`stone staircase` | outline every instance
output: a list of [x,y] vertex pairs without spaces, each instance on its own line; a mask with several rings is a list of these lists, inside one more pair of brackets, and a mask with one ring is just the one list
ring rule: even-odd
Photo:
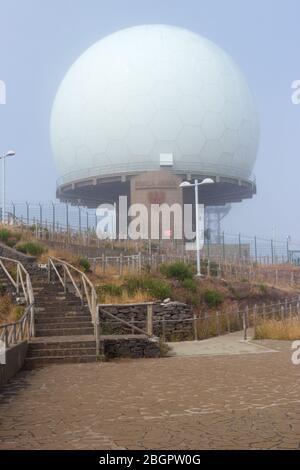
[[[35,302],[34,314],[35,336],[28,341],[28,348],[24,368],[32,369],[54,364],[78,363],[97,362],[96,340],[94,334],[94,328],[89,308],[81,303],[81,299],[72,292],[65,293],[61,283],[57,279],[49,283],[47,270],[39,269],[35,263],[27,263],[26,268],[30,276]],[[158,342],[150,338],[145,334],[123,334],[119,335],[104,335],[99,337],[101,354],[107,359],[112,359],[118,357],[129,357],[133,358],[158,357],[160,353]],[[0,282],[5,290],[15,296],[15,289],[0,269]]]
[[81,305],[81,300],[72,293],[64,293],[61,284],[57,282],[48,283],[47,274],[41,271],[35,271],[31,277],[35,300],[35,326],[36,336],[30,340],[25,364],[25,368],[30,369],[43,366],[48,364],[67,363],[83,363],[96,361],[96,345],[93,326],[90,313],[87,307]]

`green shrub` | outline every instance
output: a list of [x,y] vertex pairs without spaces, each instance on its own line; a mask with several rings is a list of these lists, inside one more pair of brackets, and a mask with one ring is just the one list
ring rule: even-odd
[[39,256],[45,252],[46,250],[43,246],[37,243],[33,242],[27,242],[23,243],[18,243],[16,247],[17,250],[25,254],[33,256]]
[[162,300],[171,296],[171,288],[167,283],[160,279],[148,277],[129,277],[125,283],[125,287],[130,295],[132,295],[139,290],[148,292],[152,296],[157,299]]
[[260,290],[263,295],[266,295],[268,290],[266,285],[264,284],[260,284],[259,287]]
[[79,265],[84,271],[85,272],[89,272],[90,270],[90,263],[88,259],[84,257],[78,260]]
[[5,228],[1,229],[0,230],[0,241],[4,242],[2,243],[7,243],[8,240],[11,235],[10,231]]
[[186,279],[192,279],[194,275],[193,267],[189,265],[182,262],[176,262],[168,265],[162,265],[160,269],[161,273],[167,277],[168,278],[173,278],[178,280],[183,281]]
[[15,247],[15,246],[18,242],[17,238],[13,237],[12,237],[8,239],[6,243],[8,246],[12,248]]
[[184,279],[183,283],[182,281],[182,286],[186,289],[194,293],[195,292],[197,291],[197,285],[194,279],[186,278],[188,279]]
[[100,285],[100,290],[109,295],[117,297],[121,297],[123,292],[123,288],[120,286],[112,284],[105,284],[101,286]]
[[207,305],[208,305],[215,308],[219,306],[224,300],[223,294],[219,292],[214,290],[207,290],[203,292],[203,299]]

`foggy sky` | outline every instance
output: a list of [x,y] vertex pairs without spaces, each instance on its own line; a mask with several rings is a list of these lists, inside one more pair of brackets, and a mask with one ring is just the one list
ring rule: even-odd
[[261,139],[259,152],[254,172],[257,181],[258,193],[254,199],[235,205],[224,223],[224,228],[228,232],[271,237],[275,226],[277,238],[291,235],[294,242],[300,241],[300,220],[298,216],[300,165],[299,159],[300,127],[300,107],[291,103],[291,82],[300,78],[300,65],[299,61],[300,33],[298,22],[300,15],[300,2],[296,0],[148,0],[0,0],[0,79],[5,81],[7,88],[7,105],[0,105],[0,154],[13,147],[17,152],[16,157],[7,163],[7,201],[30,201],[34,202],[54,200],[57,176],[52,158],[49,137],[49,122],[51,106],[59,84],[72,63],[91,45],[106,35],[119,29],[145,23],[162,23],[174,25],[192,30],[208,38],[227,51],[242,69],[255,98],[260,115]]

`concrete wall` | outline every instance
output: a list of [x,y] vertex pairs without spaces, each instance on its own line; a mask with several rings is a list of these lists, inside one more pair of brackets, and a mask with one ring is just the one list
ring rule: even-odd
[[[158,219],[158,225],[156,222],[154,227],[152,227],[153,233],[151,230],[151,205],[159,205],[166,204],[170,207],[174,204],[178,204],[182,208],[183,202],[182,189],[180,186],[182,179],[173,173],[162,168],[160,171],[152,171],[140,174],[131,178],[131,187],[130,204],[142,204],[148,209],[148,222],[146,217],[145,221],[143,221],[148,227],[149,232],[146,237],[156,240],[170,236],[167,232],[171,229],[171,237],[173,239],[176,227],[172,216],[169,228],[163,227],[160,219]],[[182,226],[177,229],[177,237],[182,238]],[[180,224],[183,220],[183,215],[181,211]],[[159,231],[156,235],[155,230]]]
[[18,371],[22,368],[24,363],[27,351],[28,345],[27,341],[18,344],[6,350],[6,364],[0,364],[0,387],[6,383],[9,379],[16,375]]

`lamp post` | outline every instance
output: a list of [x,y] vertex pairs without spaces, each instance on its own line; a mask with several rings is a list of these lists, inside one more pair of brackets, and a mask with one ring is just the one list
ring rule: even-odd
[[0,156],[0,160],[2,160],[2,222],[4,225],[5,221],[5,177],[5,160],[7,157],[11,157],[15,155],[15,151],[11,150]]
[[183,181],[180,185],[181,188],[191,187],[195,187],[195,206],[196,228],[196,247],[197,267],[197,277],[201,277],[201,269],[200,248],[200,244],[199,221],[199,207],[198,186],[202,186],[202,185],[215,183],[213,179],[209,178],[205,178],[200,182],[196,178],[193,184],[187,181]]

